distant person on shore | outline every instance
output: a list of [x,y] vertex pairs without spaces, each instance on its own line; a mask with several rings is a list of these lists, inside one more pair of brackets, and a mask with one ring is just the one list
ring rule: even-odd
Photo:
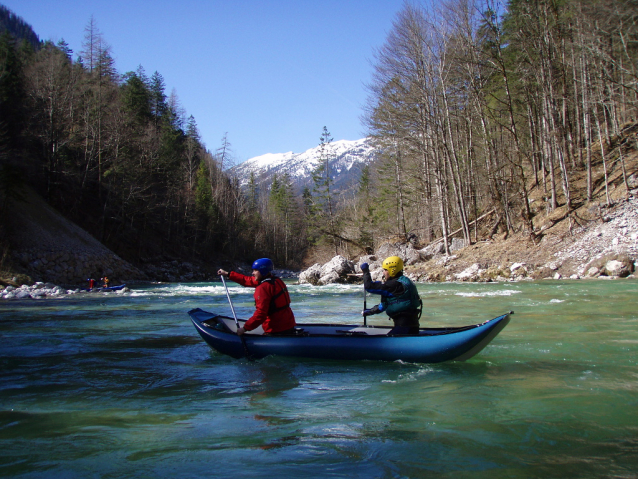
[[273,262],[267,258],[262,258],[254,261],[252,265],[252,277],[232,271],[230,273],[222,269],[218,269],[218,274],[244,286],[255,288],[254,296],[256,309],[251,318],[236,332],[241,335],[262,325],[265,334],[278,335],[294,334],[295,320],[290,304],[290,297],[285,283],[271,272],[274,268]]
[[366,316],[386,312],[393,321],[394,326],[387,335],[419,335],[419,323],[422,307],[422,302],[419,296],[416,286],[410,279],[403,275],[404,264],[401,258],[397,256],[392,256],[385,259],[382,264],[385,282],[372,281],[368,263],[363,263],[360,267],[363,273],[364,288],[368,292],[381,295],[381,303],[363,311],[362,315]]
[[89,280],[88,278],[89,285],[88,289],[91,290],[95,288],[96,286],[96,280],[92,278],[90,278]]

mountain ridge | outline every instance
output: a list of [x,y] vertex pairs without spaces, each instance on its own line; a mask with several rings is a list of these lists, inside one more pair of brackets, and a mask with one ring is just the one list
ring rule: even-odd
[[[321,145],[296,154],[291,151],[284,153],[267,153],[250,159],[230,169],[230,174],[238,179],[241,187],[247,188],[252,174],[258,187],[269,186],[275,176],[281,177],[286,173],[290,178],[298,194],[306,187],[311,187],[313,183],[312,173],[318,165],[321,155]],[[369,164],[377,158],[378,150],[373,146],[372,139],[367,138],[356,140],[342,140],[334,141],[326,145],[329,157],[329,169],[333,187],[335,192],[347,190],[357,184],[363,167]]]

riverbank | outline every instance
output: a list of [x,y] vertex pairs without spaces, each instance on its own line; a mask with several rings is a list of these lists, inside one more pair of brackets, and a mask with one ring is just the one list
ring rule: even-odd
[[0,263],[0,286],[18,288],[24,285],[55,284],[69,291],[86,287],[89,278],[109,277],[112,284],[157,281],[173,282],[182,281],[205,281],[212,275],[204,265],[170,259],[158,260],[141,265],[135,265],[118,256],[83,229],[67,219],[52,207],[31,188],[25,187],[21,195],[26,201],[14,201],[10,208],[7,247]]
[[[633,277],[638,265],[638,181],[635,173],[628,177],[629,192],[620,181],[609,191],[610,205],[599,194],[596,201],[583,203],[568,214],[563,206],[550,213],[538,213],[534,220],[536,234],[535,241],[525,232],[496,236],[465,247],[458,239],[453,240],[451,255],[446,255],[430,245],[419,249],[408,243],[382,245],[376,252],[377,262],[394,253],[406,258],[406,274],[418,282],[471,281],[511,281],[545,279],[569,279]],[[161,261],[140,267],[130,264],[108,249],[85,231],[66,219],[52,208],[33,191],[26,191],[28,202],[15,204],[12,209],[13,234],[7,262],[11,267],[0,272],[0,293],[3,298],[20,295],[38,298],[60,296],[84,287],[88,278],[108,276],[113,284],[155,281],[176,282],[211,281],[216,278],[215,268],[177,260]],[[250,264],[227,265],[250,275]],[[297,278],[298,272],[279,272],[287,278]],[[350,258],[353,265],[358,264],[362,258]],[[47,284],[58,287],[41,286]]]
[[[449,254],[445,254],[442,243],[428,245],[424,247],[403,242],[393,243],[389,242],[380,246],[374,254],[352,260],[338,256],[322,264],[316,263],[300,274],[300,282],[313,284],[344,283],[358,281],[357,273],[361,273],[358,265],[364,261],[370,264],[373,280],[382,280],[381,262],[388,256],[400,256],[405,262],[405,274],[417,283],[442,282],[495,282],[552,279],[606,279],[635,278],[635,272],[638,268],[638,190],[633,190],[629,196],[617,198],[614,204],[608,207],[597,203],[586,204],[571,212],[570,219],[556,221],[551,217],[545,218],[545,227],[541,227],[533,241],[528,234],[522,232],[480,241],[465,248],[456,237],[452,242]],[[558,211],[553,214],[560,217],[564,212]]]
[[0,285],[18,287],[24,284],[53,283],[69,289],[86,284],[89,278],[109,277],[114,284],[123,281],[148,279],[147,275],[138,268],[121,258],[76,224],[68,220],[52,207],[30,187],[24,187],[21,196],[25,201],[13,200],[10,209],[7,237],[8,247],[3,260],[3,272],[0,276]]
[[[397,253],[406,256],[410,247],[411,260],[406,261],[406,275],[419,283],[461,281],[466,282],[517,281],[547,279],[635,278],[638,256],[638,197],[635,190],[628,198],[618,199],[612,207],[596,204],[587,205],[574,212],[580,224],[560,221],[545,229],[540,240],[536,243],[522,234],[496,238],[455,250],[449,255],[428,253],[426,248],[418,250],[406,245],[386,245],[379,249],[377,261],[382,261],[385,256]],[[76,284],[81,284],[95,267],[87,258],[101,258],[99,265],[105,265],[113,284],[148,281],[148,275],[123,261],[85,233],[80,232],[74,235],[56,234],[55,253],[48,257],[46,250],[38,256],[36,252],[27,257],[25,252],[16,253],[23,258],[36,258],[31,263],[25,261],[39,277],[47,281],[28,282],[29,277],[23,274],[3,279],[0,299],[37,299],[57,297],[82,292]],[[174,261],[151,266],[152,276],[170,282],[211,281],[215,275],[188,263]],[[51,234],[45,228],[39,234],[35,233],[36,223],[31,222],[30,239],[37,238],[45,248],[51,248]],[[61,272],[68,281],[68,269],[59,264],[83,265],[84,269],[73,271],[76,287],[65,282],[55,283]],[[74,255],[68,249],[78,249],[78,234],[86,251]],[[278,273],[288,279],[298,277],[296,272],[287,270]],[[237,268],[250,275],[248,263]],[[73,225],[66,225],[67,231],[76,231]],[[22,238],[30,235],[25,229]],[[353,266],[360,262],[356,257]]]
[[533,279],[572,279],[626,277],[632,276],[638,266],[638,190],[634,190],[627,198],[618,198],[612,207],[597,203],[584,205],[573,212],[573,220],[566,219],[552,224],[551,216],[547,220],[548,227],[542,229],[542,236],[535,242],[524,233],[483,241],[455,251],[449,256],[439,254],[406,267],[406,271],[417,281],[503,281]]

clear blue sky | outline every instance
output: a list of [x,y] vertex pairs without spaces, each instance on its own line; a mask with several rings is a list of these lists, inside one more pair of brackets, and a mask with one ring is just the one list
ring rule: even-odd
[[383,45],[397,13],[403,6],[402,0],[156,0],[0,0],[0,2],[33,27],[41,40],[66,41],[76,56],[82,49],[84,30],[92,14],[105,40],[111,47],[119,74],[135,70],[141,65],[150,77],[156,70],[164,77],[167,96],[174,89],[186,113],[195,117],[203,142],[210,151],[218,148],[226,132],[237,162],[267,153],[300,152],[318,146],[324,124],[336,140],[355,140],[366,136],[360,118],[367,95],[365,85],[370,82],[375,49]]

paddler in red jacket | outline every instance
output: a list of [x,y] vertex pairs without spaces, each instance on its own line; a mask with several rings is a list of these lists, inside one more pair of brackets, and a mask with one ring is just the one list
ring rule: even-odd
[[294,334],[295,320],[290,304],[290,297],[285,284],[282,280],[272,274],[274,266],[272,261],[266,257],[254,261],[252,265],[252,277],[232,271],[230,273],[220,268],[218,273],[243,286],[254,287],[255,291],[254,295],[256,310],[250,319],[245,323],[244,327],[239,328],[237,333],[241,335],[262,325],[264,333],[277,335]]

